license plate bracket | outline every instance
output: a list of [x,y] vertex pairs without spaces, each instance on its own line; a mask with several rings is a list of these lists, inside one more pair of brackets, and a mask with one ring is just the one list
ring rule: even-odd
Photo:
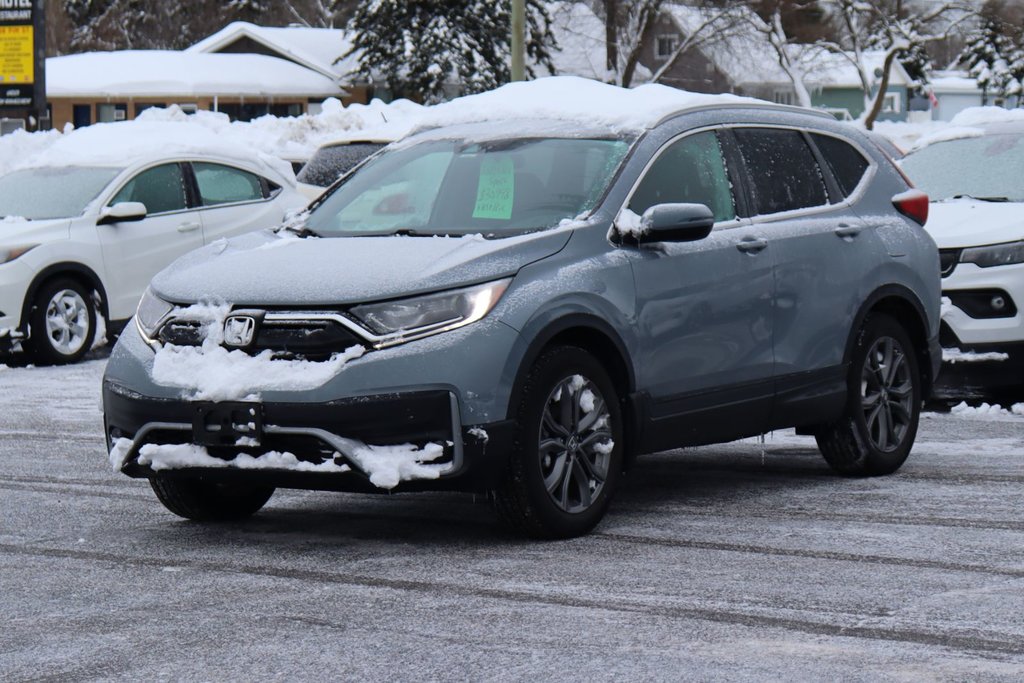
[[206,446],[260,446],[263,439],[263,413],[261,404],[250,402],[223,402],[219,403],[196,403],[193,419],[193,433],[195,443]]

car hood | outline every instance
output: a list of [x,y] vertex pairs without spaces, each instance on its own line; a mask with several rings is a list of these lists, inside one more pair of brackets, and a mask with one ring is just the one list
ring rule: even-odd
[[206,299],[220,300],[237,305],[298,306],[349,304],[400,297],[422,292],[441,290],[512,275],[524,266],[558,252],[566,245],[572,230],[556,229],[544,232],[490,240],[477,235],[461,237],[429,237],[395,236],[328,238],[300,238],[289,232],[261,231],[217,242],[184,256],[155,277],[151,286],[158,295],[175,303],[190,303]]
[[69,239],[71,219],[62,218],[60,219],[34,220],[28,221],[24,220],[0,219],[0,247],[20,247],[62,239]]
[[1014,241],[1024,239],[1024,203],[984,202],[965,198],[931,203],[926,228],[940,248],[957,248]]

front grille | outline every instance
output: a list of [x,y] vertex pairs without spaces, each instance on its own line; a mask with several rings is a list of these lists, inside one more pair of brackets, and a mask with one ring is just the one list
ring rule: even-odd
[[947,249],[945,250],[939,250],[940,262],[940,271],[942,277],[947,277],[953,272],[960,258],[960,249]]
[[[226,346],[233,349],[237,348],[253,355],[269,350],[275,359],[296,359],[322,361],[355,345],[364,345],[363,340],[336,319],[312,317],[308,318],[276,318],[259,313],[254,316],[257,320],[253,341],[244,347]],[[179,346],[201,346],[205,339],[205,328],[209,323],[184,319],[172,319],[163,325],[157,336],[161,343]]]
[[264,320],[258,327],[255,338],[248,350],[254,354],[270,349],[276,356],[312,360],[325,360],[335,353],[339,353],[352,346],[361,344],[361,339],[341,324],[333,320]]

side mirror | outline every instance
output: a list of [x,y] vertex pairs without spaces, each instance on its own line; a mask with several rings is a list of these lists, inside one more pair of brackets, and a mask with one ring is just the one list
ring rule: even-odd
[[678,203],[676,204],[661,204],[653,206],[646,210],[640,220],[641,228],[638,238],[638,243],[675,242],[684,242],[704,239],[710,234],[715,220],[710,208],[702,204]]
[[101,210],[97,225],[111,224],[122,222],[133,222],[140,221],[146,218],[148,212],[146,206],[140,202],[120,202],[110,206],[105,207]]

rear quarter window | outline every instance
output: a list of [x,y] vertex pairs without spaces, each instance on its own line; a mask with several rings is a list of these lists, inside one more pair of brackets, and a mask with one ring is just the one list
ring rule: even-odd
[[751,182],[755,214],[762,215],[827,205],[827,192],[824,178],[813,153],[800,131],[785,129],[758,128],[742,128],[733,130]]
[[870,166],[870,162],[852,145],[838,138],[821,134],[811,134],[812,138],[828,165],[844,196],[849,197],[860,183]]

